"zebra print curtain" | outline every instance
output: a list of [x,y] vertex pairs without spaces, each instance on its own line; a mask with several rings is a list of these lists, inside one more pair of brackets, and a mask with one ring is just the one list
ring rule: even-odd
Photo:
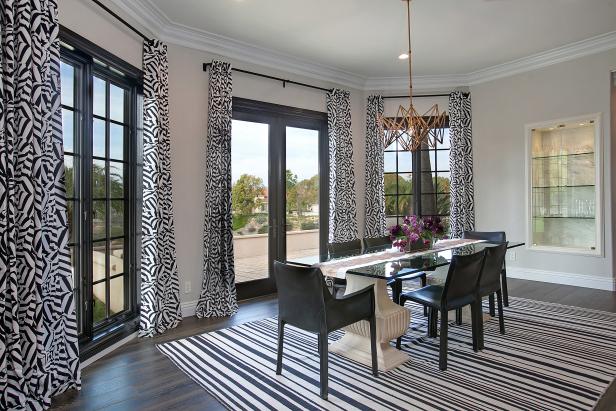
[[60,54],[58,12],[56,0],[36,1],[17,0],[0,2],[0,338],[0,409],[44,409],[49,407],[53,396],[80,385],[78,343],[71,266],[68,245],[69,236],[66,197],[60,98]]
[[175,243],[171,177],[170,168],[170,149],[167,45],[157,40],[151,40],[144,43],[143,54],[144,87],[143,118],[143,193],[141,263],[141,299],[139,336],[150,337],[177,326],[181,319],[179,283]]
[[350,94],[347,90],[333,89],[327,93],[326,99],[328,116],[329,155],[329,243],[350,241],[357,238],[356,204],[355,189],[355,180],[352,157],[353,153],[351,127]]
[[382,115],[384,110],[384,102],[382,96],[373,96],[368,97],[367,103],[366,122],[366,140],[365,147],[366,151],[365,172],[365,226],[364,237],[370,238],[384,236],[386,229],[384,185],[384,152],[383,139],[380,133],[377,121],[378,116]]
[[449,99],[449,120],[451,147],[450,154],[450,174],[451,178],[450,191],[450,211],[451,237],[460,238],[465,230],[473,230],[475,225],[473,171],[472,140],[471,99],[470,93],[452,92]]
[[206,166],[204,235],[203,239],[204,249],[203,284],[196,310],[197,317],[216,317],[233,315],[238,310],[235,281],[231,205],[231,126],[232,104],[232,80],[230,63],[213,60],[209,74],[209,93]]

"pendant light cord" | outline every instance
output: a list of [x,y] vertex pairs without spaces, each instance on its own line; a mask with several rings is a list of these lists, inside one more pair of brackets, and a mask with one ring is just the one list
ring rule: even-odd
[[409,109],[412,108],[412,99],[413,95],[412,84],[412,69],[411,34],[411,25],[410,4],[411,0],[406,0],[407,4],[407,17],[408,23],[407,27],[408,33],[408,51],[409,81]]

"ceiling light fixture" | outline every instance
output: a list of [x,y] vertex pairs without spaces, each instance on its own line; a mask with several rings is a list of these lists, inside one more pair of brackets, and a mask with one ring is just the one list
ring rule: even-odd
[[404,60],[409,58],[409,55],[405,53],[403,53],[398,56],[398,59],[403,60]]
[[410,4],[411,0],[401,0],[407,3],[407,15],[408,53],[409,85],[409,105],[407,108],[400,104],[395,118],[390,118],[380,115],[376,119],[384,142],[384,146],[387,147],[397,140],[403,149],[407,151],[415,151],[421,148],[435,147],[437,142],[442,143],[444,135],[446,119],[446,112],[440,112],[437,104],[434,104],[427,112],[422,115],[418,113],[413,105],[412,74],[411,33],[411,25]]

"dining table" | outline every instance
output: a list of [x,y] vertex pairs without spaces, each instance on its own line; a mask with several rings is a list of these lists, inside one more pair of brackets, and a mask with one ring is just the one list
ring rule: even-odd
[[[410,310],[393,302],[387,289],[391,280],[404,277],[417,272],[425,272],[429,284],[444,283],[446,276],[446,268],[450,263],[454,255],[466,255],[475,253],[500,244],[482,240],[468,239],[448,239],[435,242],[430,249],[410,252],[400,251],[394,248],[377,247],[372,249],[361,249],[345,251],[344,257],[320,254],[288,259],[286,263],[305,266],[319,267],[326,278],[346,280],[345,296],[369,286],[373,284],[375,293],[375,311],[377,334],[377,353],[379,370],[386,371],[393,369],[408,361],[410,357],[407,353],[392,346],[391,341],[406,333],[410,323]],[[371,367],[371,351],[369,325],[367,321],[360,321],[344,328],[344,335],[328,346],[330,351]],[[508,249],[524,246],[524,242],[508,242]]]

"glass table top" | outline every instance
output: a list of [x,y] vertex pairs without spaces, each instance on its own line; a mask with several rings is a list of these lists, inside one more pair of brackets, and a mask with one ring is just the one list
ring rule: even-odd
[[[500,243],[482,242],[477,243],[455,246],[449,249],[441,250],[428,251],[421,254],[406,254],[401,256],[393,261],[382,262],[378,262],[358,267],[350,259],[349,266],[354,266],[346,271],[347,274],[351,274],[377,278],[391,279],[421,271],[432,271],[439,267],[448,265],[454,255],[467,255],[479,252],[488,247],[493,247]],[[345,255],[337,258],[332,258],[328,255],[317,255],[299,258],[286,261],[289,263],[299,265],[311,266],[320,262],[333,261],[351,257],[373,253],[386,250],[381,247],[369,250],[354,250],[345,252]],[[510,249],[523,246],[525,242],[509,242],[507,248]]]

